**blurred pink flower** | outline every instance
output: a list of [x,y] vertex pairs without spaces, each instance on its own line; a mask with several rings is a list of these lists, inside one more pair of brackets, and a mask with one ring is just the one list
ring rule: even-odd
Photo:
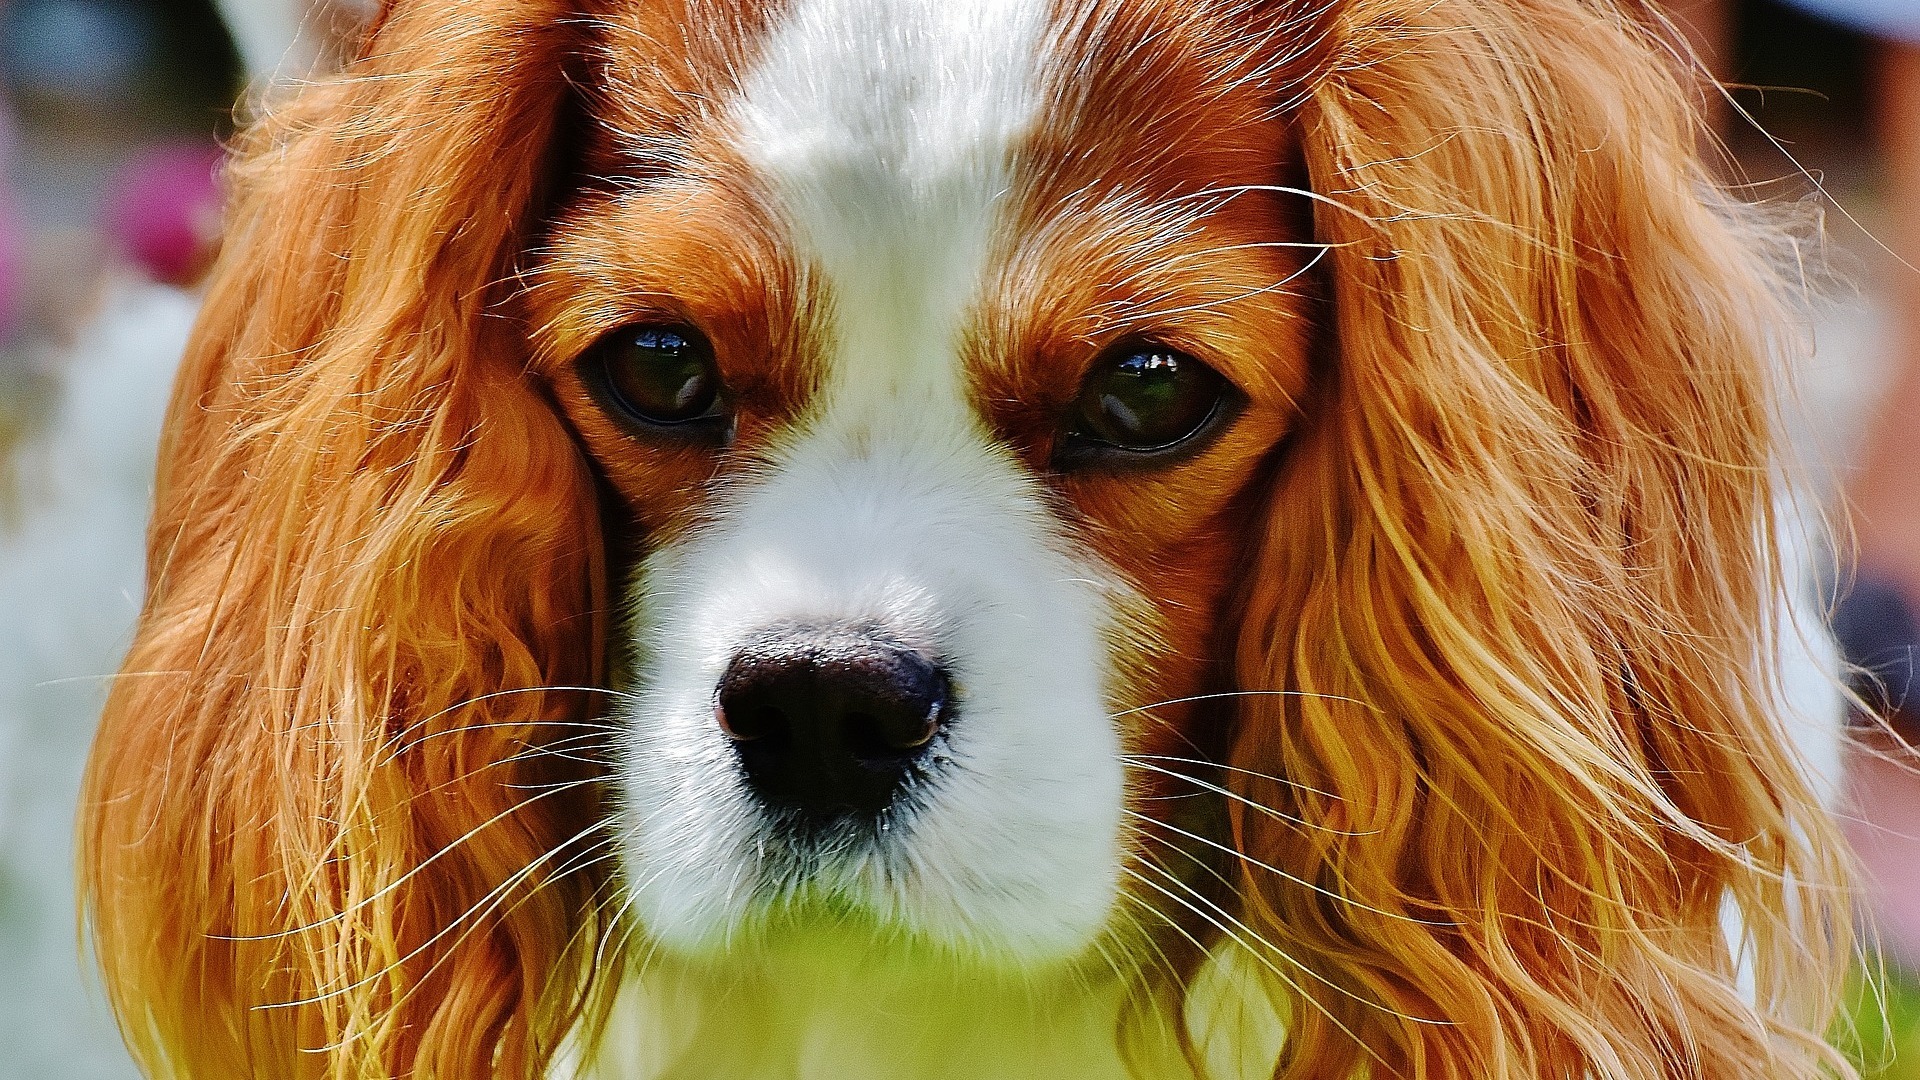
[[5,100],[0,98],[0,342],[4,342],[15,328],[18,321],[24,258],[24,230],[16,208],[8,177],[8,170],[12,147],[12,133]]
[[108,197],[104,221],[118,249],[159,282],[189,285],[207,266],[217,247],[222,198],[216,174],[223,154],[214,143],[186,142],[159,146],[138,154],[122,169]]
[[9,192],[5,189],[4,179],[0,177],[0,342],[4,342],[16,327],[23,272],[22,233],[18,217],[13,208]]

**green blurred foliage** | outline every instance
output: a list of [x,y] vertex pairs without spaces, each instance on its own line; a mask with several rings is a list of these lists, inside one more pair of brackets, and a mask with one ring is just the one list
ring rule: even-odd
[[1873,963],[1859,970],[1849,986],[1847,1009],[1834,1040],[1860,1070],[1862,1080],[1920,1080],[1920,980],[1913,973],[1885,963]]

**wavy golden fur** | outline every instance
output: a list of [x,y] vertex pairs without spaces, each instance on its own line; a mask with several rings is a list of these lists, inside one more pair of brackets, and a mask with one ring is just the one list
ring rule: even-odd
[[[1241,854],[1218,912],[1149,894],[1178,940],[1244,949],[1288,1031],[1276,1078],[1807,1078],[1845,1071],[1821,1043],[1850,945],[1840,846],[1783,734],[1772,671],[1779,572],[1772,542],[1776,415],[1767,373],[1789,339],[1791,283],[1776,273],[1773,232],[1712,182],[1671,54],[1643,14],[1593,0],[1317,0],[1291,16],[1323,37],[1288,117],[1313,194],[1327,344],[1300,421],[1246,516],[1242,580],[1227,611],[1236,706],[1222,763],[1221,841]],[[390,4],[343,77],[305,88],[244,137],[225,247],[179,382],[163,448],[144,614],[89,766],[81,831],[86,908],[113,1002],[139,1061],[152,1077],[536,1077],[604,1011],[627,963],[602,833],[601,764],[576,749],[603,713],[610,627],[604,489],[531,363],[526,328],[512,316],[524,262],[569,183],[566,144],[597,23],[566,0]],[[1135,1016],[1176,1017],[1199,955],[1141,973]],[[1745,921],[1751,992],[1721,927],[1728,902]]]

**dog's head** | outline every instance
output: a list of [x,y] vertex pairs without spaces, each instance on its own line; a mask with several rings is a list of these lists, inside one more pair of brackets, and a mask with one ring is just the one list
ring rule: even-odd
[[[1287,1020],[1286,1076],[1812,1076],[1830,950],[1841,946],[1831,843],[1780,734],[1770,670],[1770,354],[1780,299],[1760,228],[1718,195],[1695,159],[1693,121],[1657,33],[1600,0],[1199,0],[1195,2],[482,0],[389,5],[345,78],[310,87],[251,136],[229,238],[181,383],[163,456],[147,609],[90,773],[84,851],[96,936],[133,1043],[159,1073],[514,1076],[534,1072],[643,954],[713,965],[823,924],[961,973],[1107,972],[1170,1017],[1207,953],[1243,950],[1253,993]],[[1741,994],[1722,911],[1743,912],[1758,1006]]]

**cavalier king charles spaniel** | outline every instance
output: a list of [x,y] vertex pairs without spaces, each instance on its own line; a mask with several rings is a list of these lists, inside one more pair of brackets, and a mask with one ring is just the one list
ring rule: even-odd
[[1784,606],[1774,371],[1795,333],[1788,231],[1725,194],[1699,160],[1688,72],[1656,14],[1615,0],[390,0],[343,72],[294,94],[242,140],[226,242],[179,380],[163,441],[144,610],[89,767],[80,852],[91,932],[129,1042],[151,1076],[879,1080],[1812,1078],[1843,1069],[1821,1042],[1850,944],[1843,867],[1782,681],[1817,648]]

